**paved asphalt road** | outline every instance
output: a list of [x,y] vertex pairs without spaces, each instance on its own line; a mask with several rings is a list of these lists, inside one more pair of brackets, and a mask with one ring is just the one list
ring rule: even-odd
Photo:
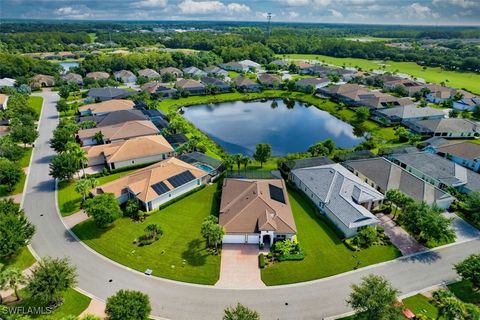
[[480,238],[413,257],[393,261],[332,277],[306,283],[255,290],[233,290],[186,284],[145,276],[140,273],[129,270],[103,258],[89,250],[81,243],[72,238],[62,223],[56,211],[55,203],[54,182],[48,175],[49,170],[48,165],[53,154],[48,142],[57,123],[58,119],[54,105],[58,98],[56,93],[45,92],[41,94],[45,99],[42,117],[39,128],[40,134],[33,156],[33,161],[27,186],[24,207],[29,218],[36,225],[37,230],[31,244],[35,252],[41,257],[49,256],[68,257],[78,269],[78,287],[103,300],[121,288],[134,289],[147,293],[150,297],[155,316],[171,319],[220,319],[225,307],[240,302],[259,311],[263,319],[318,319],[350,311],[345,302],[351,284],[358,282],[361,277],[371,273],[382,275],[386,277],[405,294],[417,291],[455,278],[455,273],[452,269],[452,265],[472,253],[478,253],[480,249]]

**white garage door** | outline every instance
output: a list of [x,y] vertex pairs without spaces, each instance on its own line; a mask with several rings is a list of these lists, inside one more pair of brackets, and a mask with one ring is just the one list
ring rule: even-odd
[[247,243],[250,244],[258,244],[259,242],[259,235],[247,235]]
[[245,243],[245,235],[225,235],[223,238],[223,243],[229,244],[230,243],[238,243],[242,244]]

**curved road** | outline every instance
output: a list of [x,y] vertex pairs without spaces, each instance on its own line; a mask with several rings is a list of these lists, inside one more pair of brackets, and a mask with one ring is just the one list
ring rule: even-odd
[[404,295],[438,284],[455,279],[455,273],[452,269],[452,265],[470,254],[480,252],[480,238],[414,256],[395,260],[355,271],[316,281],[285,286],[271,287],[258,290],[232,290],[187,284],[146,276],[138,272],[130,270],[102,257],[88,249],[70,235],[58,215],[55,204],[54,182],[48,174],[49,170],[48,165],[54,152],[50,148],[48,142],[58,122],[55,104],[59,98],[56,93],[43,92],[44,102],[42,115],[39,127],[40,135],[35,148],[24,200],[24,209],[30,220],[36,225],[37,229],[31,245],[36,254],[41,257],[49,256],[68,257],[78,270],[78,287],[103,301],[121,288],[140,290],[150,295],[154,316],[172,319],[221,319],[225,307],[240,302],[259,311],[263,319],[316,319],[341,314],[350,311],[345,302],[352,283],[358,282],[361,277],[371,273],[386,276]]

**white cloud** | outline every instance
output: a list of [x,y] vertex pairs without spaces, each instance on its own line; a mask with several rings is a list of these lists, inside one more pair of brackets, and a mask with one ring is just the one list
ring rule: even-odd
[[93,16],[90,12],[88,8],[88,7],[83,6],[79,7],[69,6],[65,6],[67,7],[61,7],[54,10],[54,14],[62,18],[75,19],[83,19],[92,18]]
[[473,8],[477,6],[480,7],[480,2],[479,4],[478,0],[433,0],[432,3],[436,5],[437,4],[442,4],[459,6],[466,9],[469,8]]
[[292,11],[288,12],[288,14],[291,18],[295,18],[299,17],[299,13],[295,11]]
[[338,11],[333,9],[329,9],[328,11],[330,12],[333,17],[338,18],[343,17],[343,14],[342,13]]
[[247,13],[251,11],[250,7],[244,4],[236,3],[230,3],[227,5],[220,1],[213,0],[201,1],[189,0],[185,0],[178,5],[181,13],[188,15],[194,15],[196,14],[201,15],[205,15],[215,13],[225,13],[230,14]]
[[134,5],[141,8],[153,8],[157,7],[163,8],[167,6],[168,2],[168,0],[142,0],[135,4]]
[[304,6],[309,5],[311,1],[309,0],[280,0],[278,1],[286,5],[291,6]]
[[432,10],[432,9],[426,6],[424,6],[418,3],[414,3],[407,7],[407,12],[410,17],[424,19],[429,17],[433,18],[437,18],[438,14],[433,11]]
[[247,13],[251,11],[250,7],[244,4],[235,3],[231,3],[227,5],[227,9],[232,13]]
[[317,7],[322,7],[330,5],[332,2],[332,0],[314,0],[312,1],[312,5],[313,5]]

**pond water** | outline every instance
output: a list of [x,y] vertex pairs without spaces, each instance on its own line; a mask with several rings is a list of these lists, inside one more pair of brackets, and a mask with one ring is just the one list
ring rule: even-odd
[[64,71],[65,73],[68,72],[70,68],[78,67],[79,66],[79,62],[73,61],[61,61],[63,62],[59,62],[59,65],[66,71]]
[[352,126],[313,106],[307,107],[302,102],[291,101],[288,107],[282,99],[276,99],[277,106],[272,105],[272,100],[247,102],[240,101],[216,104],[192,106],[184,109],[184,117],[209,136],[229,153],[240,153],[248,155],[253,155],[257,143],[267,143],[272,145],[272,155],[281,156],[290,153],[306,151],[312,144],[329,138],[333,139],[338,147],[351,148],[364,141],[364,137],[355,137]]

